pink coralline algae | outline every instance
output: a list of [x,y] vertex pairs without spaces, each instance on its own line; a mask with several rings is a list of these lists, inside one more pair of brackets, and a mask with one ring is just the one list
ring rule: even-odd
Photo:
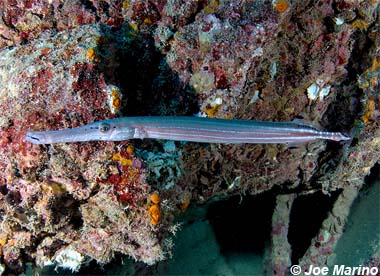
[[63,1],[59,0],[46,1],[40,0],[6,0],[0,2],[0,30],[1,34],[0,43],[0,48],[5,46],[18,45],[39,37],[42,33],[68,30],[82,25],[100,22],[113,27],[120,27],[124,21],[122,1],[88,1],[84,4],[78,0]]

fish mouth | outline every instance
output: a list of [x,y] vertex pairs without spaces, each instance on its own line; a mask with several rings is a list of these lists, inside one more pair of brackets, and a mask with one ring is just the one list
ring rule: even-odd
[[27,132],[24,138],[24,141],[29,142],[35,144],[45,144],[47,139],[46,139],[45,135],[41,132],[35,131],[27,131]]

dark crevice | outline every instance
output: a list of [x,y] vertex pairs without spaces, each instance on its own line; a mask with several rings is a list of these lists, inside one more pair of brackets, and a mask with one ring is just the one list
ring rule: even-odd
[[126,23],[121,29],[115,30],[103,25],[102,28],[102,39],[95,50],[100,56],[99,69],[104,74],[107,84],[114,84],[121,88],[123,96],[123,100],[126,104],[121,109],[121,115],[126,116],[153,115],[191,115],[198,112],[198,107],[195,93],[192,88],[182,83],[176,73],[172,72],[163,55],[155,48],[153,36],[142,33],[137,33]]
[[379,181],[380,179],[380,165],[378,161],[371,169],[370,172],[370,174],[365,177],[365,184],[368,185],[372,185],[375,181]]
[[109,17],[110,16],[109,12],[110,6],[110,4],[105,1],[100,1],[99,4],[99,6],[106,17]]
[[[330,104],[321,121],[322,128],[331,131],[337,131],[345,133],[349,135],[351,134],[349,130],[352,128],[358,115],[362,113],[362,107],[361,100],[363,96],[362,90],[358,88],[357,83],[358,78],[371,63],[370,50],[373,46],[373,42],[363,33],[358,31],[353,35],[354,39],[353,49],[348,63],[346,67],[347,74],[339,86],[333,88],[337,90],[335,101]],[[318,182],[318,180],[336,167],[342,158],[342,154],[346,147],[347,143],[351,143],[352,148],[358,140],[354,139],[353,140],[345,143],[337,143],[333,142],[327,143],[326,149],[323,154],[320,155],[318,162],[319,165],[323,165],[313,177],[312,182]]]
[[335,87],[335,89],[340,90],[336,94],[336,100],[330,105],[328,110],[326,111],[322,125],[332,131],[350,130],[358,114],[362,113],[360,99],[362,96],[362,90],[357,87],[357,82],[358,76],[362,74],[365,69],[369,67],[371,63],[370,50],[373,46],[373,42],[363,33],[358,31],[353,35],[354,41],[353,49],[348,63],[346,67],[347,73],[344,82],[343,80],[339,87]]
[[81,0],[81,4],[85,7],[85,9],[89,10],[93,13],[96,14],[97,10],[96,8],[90,0]]
[[272,216],[275,205],[275,194],[272,192],[266,192],[262,194],[253,196],[235,196],[223,201],[212,203],[207,210],[207,217],[210,222],[213,229],[222,254],[227,255],[235,253],[250,253],[263,255],[266,244],[269,244],[271,235],[271,224]]
[[357,198],[356,198],[354,203],[353,206],[357,205],[362,200],[366,197],[373,186],[374,185],[379,185],[380,183],[380,163],[378,162],[374,164],[374,165],[371,169],[369,174],[365,177],[363,186],[361,188]]
[[201,2],[203,1],[198,1],[197,4],[197,8],[195,12],[188,18],[186,25],[190,25],[194,23],[197,15],[202,12],[202,11],[204,8],[204,3]]
[[313,193],[315,194],[301,196],[295,199],[291,210],[288,236],[288,240],[292,249],[292,254],[291,259],[293,264],[298,262],[299,259],[305,254],[311,243],[312,238],[316,236],[320,229],[323,221],[327,217],[328,213],[332,208],[334,203],[341,192],[341,190],[330,193],[330,195],[326,195],[321,192]]
[[97,22],[101,19],[100,18],[98,14],[97,8],[93,5],[92,1],[88,0],[81,0],[81,4],[85,7],[85,9],[90,11],[93,15],[95,15],[96,22]]
[[5,196],[6,194],[7,196],[8,190],[6,185],[0,185],[0,193]]

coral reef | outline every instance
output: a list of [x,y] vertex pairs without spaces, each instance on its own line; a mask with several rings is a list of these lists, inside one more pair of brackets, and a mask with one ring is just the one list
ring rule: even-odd
[[11,272],[22,272],[24,265],[21,256],[25,254],[35,259],[36,264],[41,266],[55,264],[59,267],[77,270],[85,259],[91,257],[102,263],[108,263],[116,251],[123,253],[150,264],[160,260],[164,257],[164,252],[156,231],[151,223],[146,203],[149,197],[150,188],[145,179],[145,169],[141,167],[142,161],[134,155],[133,147],[125,143],[97,143],[70,145],[57,145],[44,147],[34,146],[22,140],[24,135],[29,128],[41,129],[73,127],[97,120],[114,117],[115,100],[109,101],[109,90],[115,91],[114,86],[106,84],[104,78],[88,54],[88,49],[96,45],[96,38],[101,36],[100,28],[94,26],[83,26],[18,48],[2,50],[1,55],[2,64],[0,69],[1,81],[1,129],[0,166],[2,173],[0,178],[1,192],[2,240],[1,246],[4,263]]
[[[115,254],[121,253],[151,265],[170,255],[171,241],[168,237],[175,232],[174,218],[189,207],[190,203],[200,204],[210,200],[238,194],[257,194],[272,189],[280,192],[272,220],[272,260],[267,269],[279,275],[285,275],[291,261],[287,237],[290,210],[295,195],[321,191],[325,194],[339,192],[333,207],[300,263],[327,264],[329,256],[341,234],[351,203],[357,196],[365,177],[380,159],[380,109],[379,88],[380,68],[379,3],[375,1],[246,1],[232,0],[150,1],[6,0],[0,3],[0,204],[1,230],[0,236],[1,268],[10,273],[20,273],[25,270],[25,262],[31,260],[39,266],[54,265],[75,271],[91,258],[101,263],[109,263]],[[199,116],[276,121],[290,121],[301,115],[305,120],[328,130],[350,132],[354,139],[346,144],[316,142],[294,148],[276,145],[225,145],[148,141],[98,142],[48,145],[33,145],[22,140],[27,130],[58,129],[74,127],[102,119],[135,115],[195,115]]]

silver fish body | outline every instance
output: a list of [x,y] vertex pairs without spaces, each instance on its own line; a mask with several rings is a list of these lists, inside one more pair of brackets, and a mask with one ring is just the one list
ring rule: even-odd
[[244,120],[232,120],[208,118],[173,116],[149,116],[145,117],[124,117],[96,122],[83,126],[71,129],[44,131],[28,131],[24,140],[36,144],[45,144],[75,142],[96,141],[119,141],[133,139],[163,139],[179,141],[183,141],[236,144],[241,143],[254,143],[267,144],[271,143],[292,144],[307,142],[319,139],[338,141],[348,140],[351,138],[339,132],[332,132],[322,131],[312,126],[295,122],[275,122]]

